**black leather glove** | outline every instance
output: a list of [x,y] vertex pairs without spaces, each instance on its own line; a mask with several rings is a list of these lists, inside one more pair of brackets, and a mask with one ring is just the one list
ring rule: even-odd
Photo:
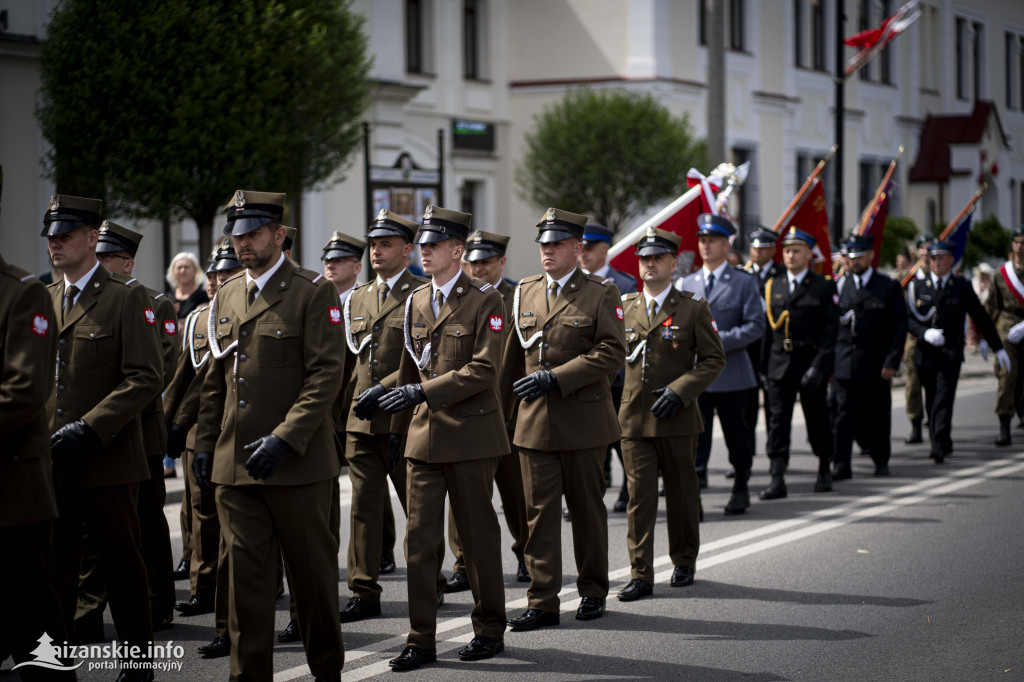
[[420,383],[414,383],[401,386],[391,390],[379,400],[379,408],[389,413],[396,413],[413,407],[425,401],[426,397]]
[[539,370],[520,379],[513,383],[513,391],[516,396],[527,402],[531,402],[552,392],[559,389],[558,381],[553,372],[549,370]]
[[655,417],[661,419],[668,419],[674,417],[682,405],[682,399],[668,387],[664,387],[651,392],[659,396],[652,406],[650,410]]
[[102,440],[92,428],[81,419],[59,428],[51,437],[51,455],[54,460],[72,456],[87,457],[95,455],[101,452],[103,448]]
[[816,389],[822,386],[824,379],[823,374],[815,367],[811,366],[806,371],[802,377],[800,383],[800,387],[803,389]]
[[758,387],[762,390],[767,390],[767,376],[763,373],[757,373],[757,377]]
[[276,472],[285,458],[294,451],[283,439],[271,433],[247,445],[242,449],[253,453],[247,460],[244,465],[251,478],[258,480],[269,478]]
[[206,492],[209,488],[210,479],[212,474],[212,461],[213,457],[212,453],[206,452],[197,452],[193,454],[192,465],[192,471],[201,492]]
[[367,420],[373,417],[379,407],[379,399],[389,391],[383,386],[378,384],[371,387],[359,395],[353,410],[356,416],[361,420]]
[[387,448],[388,460],[388,473],[395,473],[399,463],[404,453],[405,445],[405,436],[392,433],[389,437]]
[[179,459],[184,451],[186,444],[187,429],[184,428],[177,424],[172,423],[169,428],[166,449],[166,454],[173,459]]

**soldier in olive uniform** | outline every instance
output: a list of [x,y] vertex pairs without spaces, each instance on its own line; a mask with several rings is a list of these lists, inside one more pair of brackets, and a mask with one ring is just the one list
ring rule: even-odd
[[[924,407],[922,397],[922,386],[916,368],[914,359],[916,354],[917,338],[912,334],[908,334],[904,351],[903,367],[906,380],[905,387],[905,410],[911,425],[911,431],[903,441],[908,444],[923,443],[922,425],[924,413]],[[931,268],[928,253],[928,248],[935,239],[934,235],[925,232],[916,241],[918,260],[914,278],[919,281],[926,280],[930,275]]]
[[467,572],[475,603],[472,618],[475,637],[459,654],[461,660],[482,660],[502,652],[506,615],[500,551],[500,530],[492,501],[493,482],[498,459],[510,452],[497,386],[504,339],[504,309],[502,299],[491,284],[467,277],[459,268],[471,219],[471,215],[428,205],[417,236],[424,272],[432,276],[431,284],[419,287],[405,302],[404,345],[396,387],[379,400],[382,410],[396,414],[392,422],[392,448],[399,447],[397,434],[408,433],[405,449],[408,487],[408,521],[406,537],[408,568],[410,633],[403,653],[388,664],[395,670],[408,670],[436,660],[435,642],[437,598],[435,578],[441,566],[436,547],[444,535],[444,510],[446,494],[462,540]]
[[623,364],[626,354],[621,296],[609,280],[585,274],[576,266],[587,217],[551,207],[537,224],[541,262],[546,274],[528,277],[517,285],[513,308],[513,324],[503,357],[502,386],[506,415],[511,417],[511,393],[522,400],[516,420],[514,443],[520,450],[529,532],[524,554],[531,579],[526,612],[508,622],[514,631],[559,624],[559,597],[562,584],[560,501],[564,494],[571,518],[578,575],[577,586],[582,599],[575,618],[586,621],[603,615],[608,588],[607,512],[602,498],[606,489],[603,466],[607,445],[621,437],[611,398],[610,379]]
[[278,547],[290,569],[301,636],[311,673],[325,679],[339,679],[344,657],[338,614],[338,542],[331,530],[330,516],[333,481],[340,473],[330,409],[340,387],[345,351],[341,311],[334,286],[318,273],[295,266],[282,252],[284,195],[238,190],[227,208],[226,230],[246,271],[222,284],[209,310],[210,367],[203,384],[193,469],[200,490],[213,481],[221,527],[227,546],[230,581],[228,622],[232,679],[268,679],[273,675],[272,650]]
[[[166,492],[163,475],[163,458],[165,454],[168,434],[160,396],[156,396],[141,413],[144,446],[150,470],[150,478],[140,483],[138,501],[142,540],[142,553],[149,579],[154,630],[165,629],[172,624],[175,600],[174,578],[172,574],[173,558],[168,524],[163,508],[166,501]],[[106,605],[106,596],[96,562],[92,539],[85,537],[75,630],[81,632],[92,627],[99,636],[91,639],[102,640],[102,614]],[[137,252],[143,235],[105,219],[100,227],[96,252],[103,267],[116,274],[132,277]],[[173,379],[179,349],[178,320],[174,305],[164,293],[147,288],[157,317],[156,332],[160,339],[163,362],[163,388]]]
[[693,582],[699,545],[699,484],[695,467],[697,437],[704,427],[696,398],[718,378],[726,363],[725,351],[707,301],[696,293],[675,291],[670,284],[681,236],[651,227],[635,245],[644,292],[622,296],[628,351],[623,399],[618,416],[622,431],[623,455],[629,490],[627,545],[632,569],[630,583],[616,596],[623,601],[631,601],[653,594],[654,570],[654,533],[658,502],[658,474],[660,469],[664,485],[670,556],[675,566],[670,585],[683,587]]
[[[51,458],[46,401],[53,387],[52,380],[57,349],[57,327],[53,306],[45,288],[34,275],[9,264],[0,255],[0,354],[3,358],[3,370],[0,376],[0,436],[4,444],[0,458],[0,545],[17,557],[7,556],[0,564],[0,580],[9,587],[0,624],[1,657],[9,651],[16,663],[35,660],[31,652],[39,645],[38,638],[45,632],[58,643],[68,640],[59,600],[50,581],[53,567],[52,532],[57,513]],[[65,672],[52,672],[51,679],[61,679]],[[47,672],[39,669],[37,679],[46,679]]]
[[[499,458],[495,478],[508,528],[513,540],[512,550],[518,562],[517,582],[530,582],[523,554],[527,533],[526,510],[521,469],[519,462],[518,449],[512,446],[511,456]],[[468,267],[470,276],[493,286],[503,298],[505,319],[511,319],[512,301],[515,283],[502,276],[507,259],[506,254],[509,236],[476,230],[469,237],[463,263]],[[447,584],[446,592],[456,592],[470,589],[459,536],[453,516],[450,512],[448,527],[449,545],[455,557],[452,575]],[[508,423],[514,426],[514,420]],[[513,436],[510,432],[510,442]]]
[[[345,329],[349,352],[356,356],[350,390],[355,402],[347,416],[348,439],[345,450],[352,487],[350,534],[347,563],[348,587],[354,594],[340,615],[344,623],[380,615],[381,587],[378,582],[383,549],[385,504],[389,502],[388,481],[390,477],[405,512],[407,500],[406,466],[387,449],[391,431],[391,417],[378,409],[379,399],[396,384],[401,356],[405,299],[426,280],[413,275],[406,267],[417,224],[383,208],[366,234],[375,279],[354,289],[344,306]],[[439,569],[436,589],[443,594],[445,582]],[[439,558],[443,562],[444,542],[439,543]]]
[[768,320],[771,329],[770,340],[764,351],[764,363],[768,389],[767,455],[770,459],[771,483],[759,496],[764,500],[787,497],[784,474],[788,466],[792,415],[796,400],[799,395],[813,452],[818,458],[818,475],[814,487],[814,492],[827,492],[832,490],[831,466],[834,448],[830,417],[826,402],[827,382],[833,371],[834,353],[838,319],[837,309],[838,297],[833,281],[811,271],[815,238],[791,227],[783,240],[783,257],[787,272],[785,276],[767,281],[765,289]]
[[[104,580],[119,640],[144,648],[153,638],[148,581],[141,551],[141,534],[137,504],[139,483],[150,478],[139,413],[159,394],[163,386],[163,363],[152,300],[141,285],[103,269],[96,257],[101,201],[54,194],[44,217],[43,236],[47,237],[51,259],[62,270],[64,278],[48,287],[55,310],[61,309],[60,316],[56,384],[48,406],[53,434],[51,446],[60,516],[54,531],[54,582],[62,601],[68,631],[75,612],[82,543],[82,523],[95,542],[99,569]],[[124,670],[126,675],[152,679],[152,670]]]
[[1018,411],[1017,398],[1024,389],[1024,376],[1020,368],[1024,337],[1024,224],[1013,229],[1011,240],[1011,259],[1000,267],[988,297],[985,302],[985,308],[994,322],[1009,359],[1009,371],[998,373],[999,379],[996,410],[1000,423],[1000,434],[994,445],[1001,446],[1011,445],[1010,426],[1013,415]]

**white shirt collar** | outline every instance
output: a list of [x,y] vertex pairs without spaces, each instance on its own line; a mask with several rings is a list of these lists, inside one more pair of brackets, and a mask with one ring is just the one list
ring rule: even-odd
[[450,298],[451,292],[454,287],[456,281],[462,273],[460,269],[448,282],[437,288],[432,279],[431,288],[431,305],[434,310],[435,316],[439,313],[436,297],[436,293],[439,289],[444,297],[445,302]]
[[545,273],[547,287],[550,287],[551,282],[556,281],[558,282],[558,292],[560,295],[568,281],[576,271],[576,268],[573,268],[570,272],[558,280],[553,280],[551,276]]
[[[860,283],[862,287],[866,285],[870,279],[874,272],[873,267],[869,266],[867,270],[863,274],[859,275]],[[854,275],[855,277],[859,276]]]
[[656,310],[661,311],[664,305],[664,303],[672,287],[670,285],[657,295],[653,297],[649,295],[648,291],[644,288],[645,307],[649,310],[651,301],[654,300],[657,304]]
[[257,278],[252,277],[248,269],[246,271],[246,281],[247,289],[250,282],[255,281],[259,291],[258,293],[262,291],[271,278],[282,265],[286,259],[282,252],[277,263]]
[[944,288],[950,276],[949,272],[945,277],[939,277],[936,273],[932,272],[931,277],[933,284],[936,288]]
[[344,304],[351,294],[355,287],[354,285],[338,295],[342,305]]
[[795,281],[795,286],[799,286],[809,271],[809,268],[805,268],[804,270],[796,275],[793,275],[787,271],[788,281]]
[[729,265],[727,260],[724,260],[714,271],[710,271],[707,267],[705,263],[702,267],[705,285],[707,283],[709,274],[714,274],[716,283],[720,282],[725,271],[725,270]]
[[74,282],[69,282],[65,274],[65,292],[69,286],[75,286],[78,288],[78,292],[72,301],[72,305],[75,304],[81,295],[89,281],[100,266],[100,262],[97,260],[94,266],[80,279]]
[[388,287],[389,292],[393,290],[397,282],[404,272],[405,272],[406,268],[404,268],[392,277],[385,281],[380,278],[379,274],[376,278],[377,285],[378,291],[382,283],[383,284],[386,283]]

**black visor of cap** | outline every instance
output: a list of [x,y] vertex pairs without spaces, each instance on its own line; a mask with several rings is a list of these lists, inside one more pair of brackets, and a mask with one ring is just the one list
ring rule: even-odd
[[420,227],[415,238],[414,243],[419,244],[423,244],[439,242],[452,239],[461,238],[455,232],[442,226],[425,225]]
[[397,236],[410,243],[413,236],[412,231],[405,228],[396,226],[392,224],[383,223],[377,223],[370,228],[366,235],[367,238],[384,238]]
[[359,259],[362,257],[362,253],[345,245],[333,245],[324,251],[321,257],[321,261],[346,258],[352,258]]
[[216,261],[212,267],[212,271],[220,272],[238,269],[244,267],[237,259],[228,257],[221,257]]
[[279,216],[266,215],[250,216],[234,219],[229,219],[223,230],[224,234],[230,236],[239,236],[253,232],[268,224],[279,221]]
[[577,233],[570,232],[562,229],[560,227],[548,227],[541,231],[535,239],[535,242],[542,244],[553,243],[569,239],[580,239],[581,235]]
[[675,255],[676,251],[675,248],[668,244],[661,242],[655,242],[653,243],[646,243],[637,247],[635,254],[638,257],[645,257],[658,255],[664,253]]
[[474,245],[470,245],[465,256],[466,262],[473,262],[485,260],[489,258],[504,255],[504,251],[497,246],[486,243],[479,243]]
[[98,240],[96,253],[114,253],[122,251],[127,252],[133,259],[136,255],[137,247],[126,240],[119,239],[116,235],[106,234],[102,234]]
[[47,237],[67,234],[85,226],[94,227],[94,222],[84,221],[79,217],[74,219],[64,219],[44,222],[44,227],[41,232],[41,236]]

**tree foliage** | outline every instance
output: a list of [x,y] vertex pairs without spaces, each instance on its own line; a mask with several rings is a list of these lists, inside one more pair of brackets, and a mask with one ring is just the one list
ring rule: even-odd
[[965,270],[974,267],[987,257],[1006,259],[1010,246],[1010,238],[1009,233],[994,215],[973,222],[969,233],[962,266]]
[[913,243],[917,235],[917,227],[912,219],[902,216],[886,216],[880,255],[880,265],[895,266],[896,255],[909,243]]
[[61,192],[105,198],[109,210],[143,218],[192,217],[200,227],[201,249],[210,249],[213,218],[236,188],[297,192],[338,182],[361,138],[360,117],[368,101],[370,65],[361,17],[350,10],[348,0],[165,0],[139,3],[134,0],[62,0],[51,17],[41,58],[43,93],[38,115],[44,135],[52,145],[46,168]]
[[547,107],[535,119],[534,128],[524,137],[525,153],[515,173],[521,196],[539,208],[553,206],[590,215],[591,219],[616,230],[659,201],[674,198],[686,190],[685,174],[691,167],[706,168],[705,142],[696,138],[685,115],[675,117],[651,95],[621,90],[594,90],[579,88],[571,90],[559,101]]

